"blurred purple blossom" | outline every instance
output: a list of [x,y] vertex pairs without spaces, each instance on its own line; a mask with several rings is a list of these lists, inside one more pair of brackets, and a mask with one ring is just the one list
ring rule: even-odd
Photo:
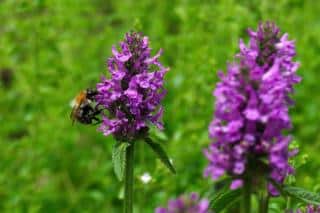
[[[306,206],[308,207],[297,209],[295,212],[296,213],[320,213],[320,206],[318,207],[311,205]],[[295,211],[290,211],[290,213],[295,213],[293,212]]]
[[152,58],[148,38],[140,33],[132,32],[125,35],[125,40],[120,43],[120,52],[113,45],[112,50],[113,56],[108,59],[107,63],[108,69],[111,75],[111,80],[102,76],[102,82],[97,84],[98,95],[96,96],[96,100],[100,106],[107,109],[108,113],[104,114],[102,123],[99,129],[105,135],[113,134],[117,140],[122,140],[131,141],[138,137],[144,136],[148,131],[148,127],[149,123],[156,125],[159,129],[163,129],[162,118],[163,109],[160,103],[166,93],[163,87],[164,76],[168,69],[163,66],[159,61],[162,49]]
[[155,210],[155,213],[209,213],[209,201],[206,199],[200,199],[198,194],[194,193],[189,194],[191,195],[183,195],[174,200],[170,200],[167,208],[159,207]]
[[[295,55],[295,48],[294,41],[290,41],[287,34],[281,34],[278,27],[272,23],[268,22],[259,25],[257,31],[247,30],[250,37],[249,45],[245,45],[241,39],[239,45],[240,53],[236,55],[237,62],[229,64],[226,73],[218,72],[220,80],[213,94],[216,98],[214,118],[209,127],[209,134],[212,141],[205,154],[210,162],[205,171],[205,176],[211,176],[214,180],[226,174],[233,176],[235,181],[230,185],[233,190],[243,185],[242,177],[262,173],[281,185],[288,174],[292,174],[294,170],[289,164],[289,158],[297,153],[297,149],[289,151],[288,147],[291,141],[291,136],[283,134],[283,130],[290,130],[292,126],[288,111],[293,102],[290,96],[293,92],[293,85],[300,81],[300,77],[295,74],[300,64],[292,60]],[[273,195],[278,195],[277,190],[269,183],[269,192]],[[266,168],[263,168],[264,163]]]

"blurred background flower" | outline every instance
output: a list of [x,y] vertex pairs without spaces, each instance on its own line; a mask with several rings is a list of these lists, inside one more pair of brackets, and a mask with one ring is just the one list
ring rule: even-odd
[[206,199],[200,199],[198,194],[196,193],[192,193],[189,195],[183,195],[174,200],[173,199],[168,202],[168,207],[166,208],[160,207],[156,209],[155,213],[208,213],[210,212],[209,207],[209,201]]
[[294,213],[319,213],[320,211],[320,207],[318,207],[311,205],[309,205],[305,207],[302,207],[298,209],[295,211],[292,210],[291,212]]

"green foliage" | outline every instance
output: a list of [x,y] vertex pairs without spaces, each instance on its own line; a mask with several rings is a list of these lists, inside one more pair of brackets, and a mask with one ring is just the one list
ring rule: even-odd
[[115,173],[117,177],[120,181],[122,181],[124,176],[126,164],[126,151],[128,146],[130,146],[130,144],[125,142],[116,142],[113,148],[112,153],[112,161]]
[[290,186],[286,186],[282,188],[283,192],[287,194],[287,195],[300,200],[308,204],[312,204],[315,205],[320,206],[320,194],[308,191],[302,188]]
[[[106,73],[105,61],[111,54],[111,47],[123,38],[124,33],[136,27],[149,36],[154,54],[160,47],[165,51],[161,61],[170,68],[166,80],[167,95],[164,101],[164,117],[165,129],[161,141],[173,160],[177,173],[173,175],[155,159],[146,143],[137,144],[135,151],[136,162],[135,177],[137,195],[135,199],[135,212],[153,212],[155,207],[184,192],[205,190],[212,186],[212,181],[203,178],[203,170],[207,163],[202,151],[209,143],[207,127],[212,118],[213,106],[212,91],[217,80],[217,70],[225,70],[227,61],[231,61],[238,48],[239,37],[246,39],[247,27],[255,28],[260,20],[273,20],[296,41],[297,51],[301,67],[298,72],[304,79],[297,88],[294,97],[296,105],[291,111],[294,127],[293,132],[301,150],[298,158],[307,154],[309,159],[298,168],[295,184],[320,191],[320,155],[319,113],[320,97],[317,93],[320,89],[319,78],[320,24],[319,20],[320,2],[310,0],[280,0],[276,1],[262,0],[221,0],[187,1],[169,0],[158,1],[138,0],[1,0],[0,5],[0,73],[5,68],[10,68],[11,77],[10,86],[0,80],[0,212],[122,212],[121,186],[113,172],[112,155],[113,139],[102,135],[95,126],[72,125],[69,117],[71,100],[81,90],[93,85]],[[284,199],[270,199],[270,209],[277,209],[280,213],[285,207]],[[146,185],[137,178],[146,172],[150,173],[152,181]]]
[[161,146],[161,145],[155,142],[153,142],[150,138],[146,138],[145,141],[149,146],[151,149],[156,155],[165,166],[174,174],[176,173],[176,171],[174,167],[170,161],[170,160],[167,154]]
[[223,211],[223,210],[227,210],[240,200],[241,196],[241,189],[234,190],[226,189],[216,193],[210,201],[210,207],[213,211],[217,213]]

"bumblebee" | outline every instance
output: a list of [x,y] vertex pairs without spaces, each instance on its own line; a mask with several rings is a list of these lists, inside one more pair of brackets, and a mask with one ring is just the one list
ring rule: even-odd
[[98,105],[93,106],[94,98],[96,94],[97,96],[97,91],[89,88],[83,91],[82,91],[75,97],[72,110],[70,116],[73,125],[75,121],[76,121],[83,124],[97,124],[101,123],[101,120],[97,117],[102,111],[103,110],[98,108]]

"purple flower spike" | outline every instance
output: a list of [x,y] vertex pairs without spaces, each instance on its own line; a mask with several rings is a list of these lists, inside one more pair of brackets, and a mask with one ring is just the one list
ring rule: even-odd
[[201,199],[201,201],[197,193],[192,193],[189,195],[183,195],[178,198],[175,200],[170,200],[167,208],[160,207],[155,210],[155,213],[210,213],[209,208],[209,201],[206,199]]
[[163,87],[164,74],[169,70],[158,61],[162,51],[161,49],[155,56],[151,57],[151,49],[149,46],[148,38],[139,33],[132,32],[127,34],[124,40],[120,44],[120,50],[117,50],[116,47],[112,47],[112,52],[113,56],[109,58],[107,63],[108,69],[111,75],[111,79],[102,78],[102,82],[97,84],[98,95],[95,97],[98,104],[109,112],[103,116],[103,121],[99,129],[105,136],[113,134],[117,140],[126,141],[131,141],[139,137],[143,137],[147,134],[149,123],[156,125],[159,129],[163,129],[162,118],[163,107],[160,104],[166,92]]
[[[209,164],[205,171],[205,176],[210,176],[215,180],[226,174],[230,175],[235,178],[230,187],[235,190],[243,185],[243,176],[267,176],[282,185],[287,175],[294,172],[288,161],[298,150],[289,151],[288,147],[291,141],[291,137],[282,133],[286,130],[290,130],[292,126],[288,111],[289,106],[294,105],[290,97],[293,92],[293,86],[300,81],[300,77],[295,74],[299,64],[293,61],[295,54],[294,42],[289,40],[287,34],[281,35],[279,28],[272,23],[259,24],[257,31],[247,30],[250,37],[249,46],[240,40],[240,53],[236,55],[236,62],[229,64],[227,74],[218,73],[220,80],[213,93],[216,99],[214,118],[209,127],[209,134],[212,141],[205,154],[209,161]],[[277,190],[269,183],[269,192],[273,195],[278,195]]]

